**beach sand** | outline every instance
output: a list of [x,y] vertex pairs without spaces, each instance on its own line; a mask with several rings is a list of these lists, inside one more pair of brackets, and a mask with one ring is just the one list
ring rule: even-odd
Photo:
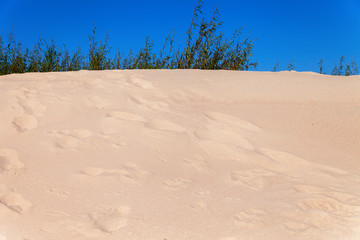
[[0,240],[117,240],[121,239],[140,240],[351,240],[360,240],[360,76],[342,77],[322,75],[310,72],[261,72],[174,70],[136,70],[82,71],[75,72],[14,74],[0,77]]

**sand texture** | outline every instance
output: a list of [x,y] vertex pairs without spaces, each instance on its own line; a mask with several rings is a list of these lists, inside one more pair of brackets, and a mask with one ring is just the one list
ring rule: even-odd
[[115,70],[111,71],[86,71],[59,73],[36,73],[16,74],[0,77],[0,240],[242,240],[360,240],[360,76],[336,77],[312,73],[284,72],[252,72],[184,70]]

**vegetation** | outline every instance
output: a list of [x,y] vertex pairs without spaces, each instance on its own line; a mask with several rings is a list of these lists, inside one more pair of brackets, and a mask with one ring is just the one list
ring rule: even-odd
[[[339,63],[335,64],[335,65],[331,73],[331,75],[339,76],[343,76],[358,75],[359,73],[359,69],[354,59],[351,63],[347,63],[344,56],[340,56]],[[321,74],[325,74],[323,62],[324,64],[323,58],[321,58],[318,64],[319,66],[319,73]],[[291,60],[288,65],[286,69],[286,70],[290,71],[295,69],[294,62],[295,61]],[[279,70],[279,62],[278,60],[274,66],[272,71],[275,72]]]
[[343,56],[341,56],[338,64],[336,64],[332,71],[332,75],[343,76],[357,75],[358,73],[358,69],[357,65],[355,61],[353,61],[349,64],[345,62],[345,57]]
[[[153,41],[147,36],[144,46],[136,53],[130,50],[128,54],[124,57],[119,50],[113,54],[108,44],[109,34],[107,33],[104,40],[98,40],[95,25],[89,37],[89,49],[84,53],[80,47],[75,51],[69,51],[64,44],[60,49],[53,39],[47,41],[41,38],[30,48],[24,47],[21,42],[17,42],[13,31],[8,35],[6,40],[0,34],[0,75],[15,73],[34,72],[75,71],[83,69],[93,70],[116,69],[216,69],[239,70],[254,70],[259,65],[253,58],[254,39],[248,35],[243,37],[243,28],[237,29],[228,39],[220,30],[222,25],[217,7],[209,21],[202,17],[203,0],[199,0],[194,10],[189,29],[186,34],[187,38],[183,47],[174,48],[174,32],[169,34],[160,50],[155,50]],[[331,75],[342,75],[346,76],[358,74],[358,68],[354,60],[347,64],[343,55],[332,71]],[[290,61],[286,69],[290,71],[295,69],[294,61]],[[324,75],[323,59],[319,61],[319,72]],[[273,68],[274,73],[279,70],[279,60]]]
[[287,70],[290,71],[294,70],[295,69],[295,65],[294,65],[293,61],[294,60],[290,61],[287,67]]
[[321,74],[325,74],[325,72],[323,70],[323,59],[321,58],[318,64],[319,64],[319,73]]
[[277,61],[273,69],[273,73],[274,72],[278,71],[279,67],[279,61]]
[[202,0],[198,0],[187,35],[186,43],[183,49],[174,49],[174,34],[169,34],[163,46],[159,51],[155,51],[153,41],[147,36],[144,47],[140,49],[138,53],[130,52],[124,59],[118,50],[111,59],[111,49],[108,45],[109,33],[103,41],[97,39],[96,28],[93,26],[92,33],[89,37],[89,49],[85,56],[80,47],[74,52],[69,51],[65,46],[59,48],[53,39],[50,42],[40,38],[38,42],[31,48],[24,48],[21,43],[16,41],[13,31],[8,36],[6,43],[0,34],[0,75],[13,73],[36,72],[73,71],[83,69],[93,70],[116,69],[218,69],[241,70],[251,70],[256,68],[257,64],[252,58],[253,46],[254,40],[248,36],[242,39],[242,29],[237,29],[229,39],[225,38],[224,34],[218,31],[222,24],[219,19],[219,12],[216,8],[210,21],[201,18],[202,12],[203,4]]

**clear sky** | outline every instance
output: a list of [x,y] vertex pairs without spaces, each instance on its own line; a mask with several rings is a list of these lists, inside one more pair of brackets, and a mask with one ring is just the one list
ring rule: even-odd
[[[318,64],[320,57],[324,59],[325,71],[329,73],[342,54],[348,62],[355,60],[360,67],[360,0],[252,0],[204,0],[204,14],[210,17],[214,9],[218,6],[223,24],[222,31],[229,37],[235,29],[244,26],[244,35],[250,32],[252,37],[256,38],[254,55],[259,64],[258,70],[272,70],[278,60],[280,64],[280,69],[285,69],[291,59],[294,63],[296,71],[318,71]],[[100,38],[104,38],[107,29],[110,34],[109,43],[115,50],[119,49],[126,54],[130,48],[136,50],[144,45],[145,38],[149,36],[154,40],[155,46],[160,47],[171,30],[175,30],[175,41],[184,43],[186,30],[188,29],[197,0],[139,0],[135,1],[51,0],[0,0],[0,31],[3,37],[13,29],[16,38],[26,46],[30,46],[37,41],[40,35],[49,41],[52,37],[58,45],[64,44],[71,49],[75,49],[79,44],[85,51],[88,43],[88,36],[91,32],[92,24],[96,25]]]

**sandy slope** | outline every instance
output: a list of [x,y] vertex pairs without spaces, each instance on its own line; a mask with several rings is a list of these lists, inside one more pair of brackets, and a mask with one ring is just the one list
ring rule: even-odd
[[325,76],[312,73],[283,72],[277,73],[257,72],[170,70],[150,71],[85,71],[66,73],[30,73],[0,77],[0,240],[60,240],[137,239],[177,240],[188,239],[247,240],[360,239],[360,77],[341,77]]

